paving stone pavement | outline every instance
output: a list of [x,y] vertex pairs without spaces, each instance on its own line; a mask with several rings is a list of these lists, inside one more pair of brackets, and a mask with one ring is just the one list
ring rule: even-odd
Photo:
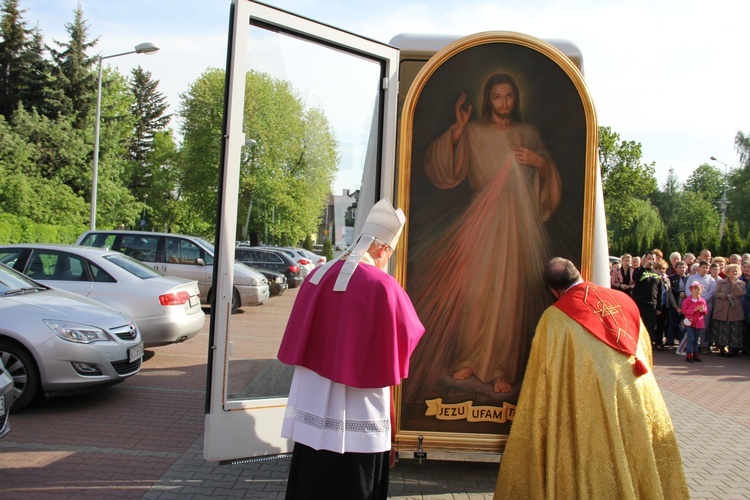
[[[12,432],[0,442],[0,499],[51,498],[141,498],[154,500],[216,498],[284,498],[289,458],[279,458],[226,465],[203,461],[202,448],[206,337],[199,336],[186,343],[157,349],[157,355],[145,362],[142,372],[120,385],[78,396],[52,399],[11,417]],[[708,354],[702,364],[689,364],[671,351],[655,352],[655,372],[673,418],[692,499],[750,499],[750,357],[723,358]],[[483,463],[400,460],[391,473],[390,499],[491,499],[499,464]]]

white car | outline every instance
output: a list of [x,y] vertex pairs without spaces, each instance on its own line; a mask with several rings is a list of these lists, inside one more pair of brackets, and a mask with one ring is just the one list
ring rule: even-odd
[[90,299],[68,292],[47,287],[0,263],[0,359],[13,380],[14,394],[12,409],[17,412],[42,394],[50,395],[78,391],[84,388],[120,382],[137,373],[141,368],[144,345],[136,325],[130,318]]
[[104,249],[71,245],[16,244],[0,246],[0,262],[5,264],[43,284],[75,293],[95,300],[132,318],[136,323],[147,347],[165,345],[186,340],[198,334],[204,325],[205,315],[201,308],[197,281],[177,277],[163,276],[150,267],[121,253]]
[[314,268],[326,263],[326,257],[315,254],[305,249],[296,247],[270,247],[282,251],[291,257],[299,264],[302,278],[308,275]]
[[[205,305],[210,305],[213,301],[213,282],[214,248],[210,243],[200,237],[167,233],[158,233],[135,231],[96,230],[83,232],[75,244],[96,247],[104,247],[124,253],[168,276],[175,276],[197,281],[201,294],[201,302]],[[232,313],[243,306],[255,306],[264,304],[270,295],[267,279],[261,274],[247,266],[237,262],[234,265],[234,288],[232,298]]]

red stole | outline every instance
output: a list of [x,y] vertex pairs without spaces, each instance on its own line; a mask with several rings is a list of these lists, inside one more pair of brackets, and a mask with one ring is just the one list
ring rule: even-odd
[[[554,305],[579,324],[597,338],[612,348],[634,357],[636,353],[640,329],[640,316],[637,306],[626,294],[619,292],[587,282],[576,284],[564,293]],[[639,376],[649,372],[641,360],[635,358],[634,372]]]

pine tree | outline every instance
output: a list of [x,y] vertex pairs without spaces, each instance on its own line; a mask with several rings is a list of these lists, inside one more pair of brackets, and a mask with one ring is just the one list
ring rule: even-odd
[[59,51],[48,47],[56,66],[55,85],[63,96],[58,111],[65,115],[74,115],[74,127],[81,129],[86,125],[86,119],[94,106],[94,101],[96,94],[97,76],[92,69],[98,57],[88,57],[86,51],[96,45],[98,38],[88,42],[88,25],[83,16],[83,11],[79,3],[74,12],[74,19],[72,23],[67,23],[65,27],[70,36],[69,41],[65,42],[54,41],[56,45],[63,50]]
[[136,120],[133,133],[133,137],[129,147],[131,165],[126,181],[129,189],[137,199],[142,200],[142,196],[152,185],[154,173],[160,166],[154,165],[151,157],[154,147],[154,138],[156,133],[164,130],[171,119],[171,114],[166,114],[168,104],[164,95],[156,90],[160,81],[152,79],[152,74],[139,66],[132,71],[131,80],[131,90],[135,100],[131,106],[131,112]]
[[17,106],[23,90],[23,75],[26,70],[23,65],[23,55],[31,32],[26,28],[26,24],[21,17],[24,11],[18,10],[18,0],[5,0],[2,7],[2,17],[0,21],[0,114],[9,120]]
[[55,89],[53,74],[55,70],[54,66],[45,56],[45,47],[41,32],[37,26],[32,32],[32,37],[22,57],[25,65],[29,70],[22,75],[22,90],[19,98],[28,112],[35,109],[42,115],[52,119],[56,118],[56,110],[60,108],[64,96],[61,89]]

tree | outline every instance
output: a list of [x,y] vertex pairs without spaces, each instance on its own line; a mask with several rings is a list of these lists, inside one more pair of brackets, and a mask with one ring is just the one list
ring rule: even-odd
[[694,170],[685,182],[684,189],[686,193],[698,194],[716,206],[723,195],[724,181],[724,174],[716,167],[704,163]]
[[666,236],[666,241],[660,244],[666,248],[675,249],[683,248],[676,239],[679,227],[684,221],[680,218],[679,208],[683,194],[683,188],[673,168],[669,168],[667,179],[666,179],[662,189],[655,192],[651,197],[651,201],[658,211],[665,226]]
[[45,56],[45,47],[41,31],[37,28],[32,31],[32,37],[25,51],[22,56],[24,65],[30,70],[21,74],[22,80],[22,86],[19,98],[25,109],[29,111],[36,109],[41,114],[50,118],[57,118],[56,110],[60,108],[64,99],[63,89],[55,88],[53,74],[55,70],[53,64]]
[[328,261],[332,261],[334,257],[332,243],[331,244],[331,239],[327,236],[324,238],[322,251],[324,256],[325,256]]
[[[180,173],[181,196],[192,207],[194,218],[208,222],[215,221],[218,186],[218,173],[220,157],[224,87],[224,71],[217,69],[207,69],[196,81],[191,84],[186,92],[180,95],[181,102],[178,114],[183,119],[181,127],[183,139],[178,166]],[[211,236],[212,228],[198,235]]]
[[737,221],[725,221],[725,227],[724,234],[719,247],[717,250],[718,255],[728,256],[734,253],[742,254],[747,250],[744,239],[741,235],[739,225]]
[[152,189],[155,173],[160,167],[153,156],[155,137],[157,133],[165,130],[171,118],[171,114],[165,114],[168,107],[165,96],[156,90],[160,81],[152,79],[151,73],[138,66],[131,73],[130,89],[134,97],[131,107],[131,112],[135,119],[135,123],[129,147],[129,154],[130,160],[125,175],[125,182],[132,195],[140,201],[145,201],[144,196]]
[[[244,127],[245,135],[255,143],[244,147],[240,166],[239,203],[237,235],[243,238],[244,226],[249,215],[250,240],[256,243],[267,235],[271,242],[295,246],[307,234],[315,232],[328,195],[338,160],[334,135],[325,117],[320,110],[305,108],[300,97],[287,81],[275,79],[266,74],[250,71],[246,77]],[[207,222],[214,220],[216,211],[224,85],[224,71],[213,69],[205,72],[182,96],[180,115],[183,119],[183,146],[180,152],[183,157],[183,194]]]
[[654,244],[664,240],[666,236],[666,228],[657,209],[647,200],[637,199],[633,201],[632,223],[628,230],[624,229],[619,220],[614,220],[609,228],[613,235],[609,242],[611,253],[618,255],[629,253],[640,255],[646,251],[654,248]]
[[72,23],[66,23],[65,27],[70,37],[67,42],[54,42],[61,50],[49,49],[56,66],[55,85],[63,97],[57,111],[65,115],[73,115],[75,128],[84,128],[87,118],[93,106],[93,102],[96,95],[97,76],[92,70],[98,57],[88,57],[86,51],[96,45],[98,38],[91,41],[88,40],[88,25],[83,16],[83,11],[79,3],[74,12],[74,19]]
[[53,66],[44,56],[44,43],[39,29],[28,30],[22,16],[23,11],[18,9],[18,0],[5,0],[1,10],[3,14],[0,20],[0,114],[9,121],[17,108],[22,105],[28,112],[35,108],[44,115],[53,118],[56,114],[49,112],[59,104],[60,99],[51,88]]
[[18,104],[20,95],[23,90],[22,75],[25,69],[22,62],[22,54],[26,50],[27,42],[30,33],[21,17],[22,12],[18,8],[18,0],[5,0],[1,9],[2,15],[0,19],[0,112],[7,120],[11,117]]
[[80,145],[65,127],[58,127],[50,123],[48,119],[35,113],[29,114],[22,107],[14,116],[14,120],[18,120],[18,125],[12,126],[0,116],[0,211],[29,219],[38,223],[66,225],[84,224],[88,208],[85,201],[58,177],[48,170],[39,168],[40,158],[50,153],[42,148],[29,140],[29,134],[43,136],[50,143],[50,150],[58,150],[59,156],[55,158],[62,163]]
[[338,163],[337,144],[333,131],[323,112],[316,108],[305,109],[300,97],[287,81],[274,79],[266,74],[251,71],[247,74],[245,120],[245,131],[257,141],[245,166],[246,175],[242,176],[240,187],[243,209],[252,200],[251,224],[258,236],[268,227],[274,242],[291,245],[298,243],[305,235],[316,231],[329,194]]
[[634,229],[639,214],[644,215],[654,207],[648,202],[649,209],[645,209],[643,204],[638,202],[647,200],[657,189],[657,183],[654,174],[654,164],[642,163],[641,145],[633,141],[621,140],[619,134],[612,131],[610,127],[600,127],[599,142],[599,161],[601,170],[606,214],[610,242],[624,242],[629,240],[626,234]]
[[731,219],[738,222],[740,234],[746,235],[750,235],[750,135],[746,135],[739,131],[735,138],[735,146],[739,156],[739,164],[738,168],[732,169],[729,174],[727,197],[731,203],[727,212]]
[[[103,71],[102,79],[100,141],[98,170],[97,225],[101,227],[117,227],[121,224],[138,219],[144,206],[135,198],[123,181],[129,161],[128,150],[136,118],[130,111],[134,99],[129,87],[127,78],[115,70],[107,68]],[[86,139],[89,152],[93,150],[93,133],[95,116],[88,116],[86,125],[82,131]],[[84,193],[90,193],[91,183],[91,153],[88,153],[84,170],[87,186]]]
[[719,215],[712,203],[699,195],[685,195],[681,199],[678,209],[682,222],[678,227],[675,237],[684,244],[679,247],[686,251],[691,251],[697,254],[702,248],[717,249],[719,241]]
[[307,249],[305,250],[312,251],[313,249],[313,244],[311,235],[308,233],[306,236],[302,245],[302,248]]

